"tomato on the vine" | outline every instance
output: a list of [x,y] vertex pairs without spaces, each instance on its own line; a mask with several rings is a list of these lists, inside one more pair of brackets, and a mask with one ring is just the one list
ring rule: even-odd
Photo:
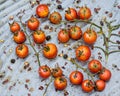
[[41,67],[40,65],[38,72],[40,77],[44,78],[44,79],[48,78],[51,74],[51,72],[50,68],[46,65],[42,65]]
[[82,83],[83,79],[83,74],[79,71],[74,71],[70,74],[69,78],[71,83],[76,85],[80,85]]
[[51,23],[55,24],[59,24],[61,22],[62,18],[61,14],[58,12],[54,12],[50,14],[50,18],[49,19]]
[[106,68],[103,68],[100,74],[99,73],[99,78],[104,81],[109,81],[111,77],[111,75],[112,75],[110,70]]
[[69,41],[70,37],[69,36],[69,31],[65,29],[61,29],[58,34],[58,39],[61,43],[65,43]]
[[25,42],[26,38],[26,37],[23,31],[19,31],[15,32],[13,37],[14,41],[18,44],[21,44]]
[[73,8],[68,8],[68,10],[66,10],[65,17],[65,19],[69,21],[77,19],[77,11]]
[[102,66],[101,62],[95,59],[94,59],[90,61],[88,65],[88,70],[89,68],[90,72],[95,73],[97,73],[101,71],[102,70]]
[[57,78],[55,77],[61,77],[63,74],[63,72],[61,68],[59,67],[54,68],[52,69],[52,73],[53,77]]
[[106,85],[105,81],[101,80],[97,80],[95,83],[96,89],[98,91],[103,91],[104,90]]
[[40,30],[37,30],[33,32],[33,39],[35,43],[40,44],[44,42],[46,38],[45,33],[44,32]]
[[89,47],[85,45],[81,45],[76,49],[75,53],[76,51],[76,56],[77,60],[82,61],[86,61],[90,58],[91,54],[91,51]]
[[40,24],[39,20],[36,18],[32,16],[29,20],[28,19],[27,25],[30,30],[37,30]]
[[67,84],[67,80],[63,77],[57,77],[56,79],[55,77],[54,83],[55,89],[60,90],[64,90],[66,88]]
[[10,28],[10,31],[14,33],[15,32],[20,31],[20,25],[16,22],[11,23],[13,24],[9,24]]
[[29,52],[28,46],[24,44],[19,44],[18,46],[17,44],[16,51],[16,55],[20,58],[24,58],[28,56]]
[[97,38],[97,33],[92,29],[88,29],[84,32],[83,37],[83,39],[85,43],[90,44],[92,44],[96,42]]
[[40,18],[44,18],[48,16],[49,12],[49,9],[47,5],[45,4],[41,4],[39,5],[38,5],[36,9],[36,13]]
[[78,15],[80,19],[85,20],[90,18],[91,16],[91,11],[88,7],[84,6],[86,7],[80,7],[79,12],[78,10]]
[[71,27],[69,31],[70,31],[70,36],[73,40],[77,40],[81,38],[82,36],[82,31],[80,27],[78,26],[75,26]]
[[49,43],[45,45],[43,50],[43,54],[46,58],[51,59],[55,58],[57,56],[58,50],[56,45],[52,43]]
[[90,80],[84,80],[82,83],[82,90],[85,92],[90,92],[94,89],[94,85],[92,81]]

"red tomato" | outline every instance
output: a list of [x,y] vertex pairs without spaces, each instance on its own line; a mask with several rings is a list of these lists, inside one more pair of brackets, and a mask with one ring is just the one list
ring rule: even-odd
[[91,92],[94,88],[93,82],[90,80],[84,80],[82,83],[82,90],[85,92]]
[[19,31],[15,32],[13,37],[14,41],[18,44],[21,44],[25,42],[26,38],[26,37],[23,31]]
[[58,39],[61,43],[65,43],[69,41],[70,37],[69,36],[69,32],[65,29],[61,29],[58,34]]
[[102,69],[102,65],[100,61],[94,59],[90,61],[88,65],[89,70],[93,73],[97,73],[101,71]]
[[92,29],[88,29],[84,32],[83,36],[84,42],[88,44],[92,44],[96,42],[97,38],[97,33]]
[[44,66],[40,66],[39,69],[38,74],[39,72],[39,76],[45,79],[49,77],[51,74],[50,68],[46,65],[42,65]]
[[46,58],[51,59],[55,58],[57,55],[58,50],[55,44],[51,43],[47,43],[49,44],[46,44],[43,50],[43,54]]
[[63,74],[63,72],[61,68],[59,67],[55,68],[52,69],[52,73],[53,77],[57,78],[55,77],[61,77]]
[[64,90],[66,88],[67,84],[67,80],[63,77],[57,77],[56,79],[55,77],[54,83],[55,89],[60,90]]
[[27,45],[23,44],[19,44],[16,48],[16,54],[19,58],[23,58],[27,57],[29,53],[29,49],[28,49]]
[[105,89],[106,83],[102,80],[98,80],[95,82],[97,91],[103,91]]
[[33,33],[33,39],[35,43],[40,44],[44,42],[46,38],[45,33],[43,31],[39,30],[38,30],[34,32]]
[[73,40],[77,40],[81,38],[82,36],[82,32],[81,28],[77,26],[74,26],[70,28],[70,36]]
[[39,20],[36,18],[32,16],[29,20],[28,19],[27,25],[30,30],[37,30],[40,24]]
[[86,61],[90,58],[91,54],[91,51],[89,47],[85,45],[80,45],[76,50],[76,58],[80,61]]
[[68,9],[65,14],[65,19],[69,21],[77,19],[77,11],[73,8],[68,8]]
[[47,5],[45,4],[41,4],[39,5],[38,5],[36,9],[36,13],[40,18],[44,18],[48,16],[49,12],[49,9]]
[[103,68],[103,69],[99,75],[99,78],[104,81],[109,81],[111,77],[111,75],[112,75],[110,70],[105,68]]
[[50,14],[50,18],[49,19],[51,23],[55,24],[59,24],[61,22],[62,18],[61,14],[58,12],[54,12]]
[[16,22],[11,23],[13,24],[9,24],[10,26],[10,31],[14,33],[15,32],[19,31],[20,29],[20,25]]
[[71,83],[76,85],[80,85],[82,83],[83,79],[83,74],[81,72],[77,71],[73,71],[70,75],[69,78]]
[[79,12],[78,10],[78,14],[79,18],[83,20],[88,19],[91,17],[91,11],[88,7],[84,6],[86,7],[80,7]]

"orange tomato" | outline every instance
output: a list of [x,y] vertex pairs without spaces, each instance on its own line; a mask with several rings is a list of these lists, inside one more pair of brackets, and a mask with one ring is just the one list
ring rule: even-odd
[[101,80],[97,80],[95,83],[97,91],[103,91],[104,90],[106,85],[105,81]]
[[20,29],[20,25],[16,22],[11,23],[13,24],[9,24],[10,27],[10,31],[14,33],[15,32],[19,31]]
[[63,72],[61,68],[59,67],[54,68],[52,69],[52,73],[53,77],[56,77],[54,78],[59,77],[63,75]]

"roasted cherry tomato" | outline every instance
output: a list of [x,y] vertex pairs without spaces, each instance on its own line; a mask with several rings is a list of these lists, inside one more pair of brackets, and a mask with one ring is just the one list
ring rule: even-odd
[[77,19],[77,11],[73,8],[68,8],[68,9],[65,14],[65,19],[69,21]]
[[95,59],[94,59],[90,61],[88,65],[89,70],[93,73],[97,73],[101,71],[102,70],[102,66],[101,62]]
[[104,90],[106,85],[105,81],[101,80],[97,80],[95,83],[96,89],[98,91],[103,91]]
[[14,33],[15,32],[19,31],[20,29],[20,25],[16,22],[11,23],[13,24],[9,24],[10,27],[10,31]]
[[21,44],[25,42],[26,38],[26,37],[23,31],[19,31],[15,32],[13,37],[14,41],[18,44]]
[[88,7],[84,6],[86,7],[80,7],[79,12],[78,10],[78,14],[79,18],[83,20],[88,19],[91,17],[91,11]]
[[74,71],[70,74],[69,78],[71,83],[76,85],[80,85],[82,83],[83,79],[83,74],[79,71]]
[[85,43],[90,44],[92,44],[96,42],[97,38],[97,33],[92,29],[88,29],[84,32],[83,37],[83,39]]
[[38,5],[36,9],[36,13],[40,18],[44,18],[48,16],[49,12],[49,9],[47,5],[45,4],[41,4],[39,5]]
[[49,19],[51,23],[55,24],[59,24],[61,22],[62,18],[61,14],[58,12],[54,12],[50,14],[50,18]]
[[27,25],[30,30],[37,30],[40,24],[39,20],[36,18],[32,16],[29,20],[28,19]]
[[51,74],[50,68],[46,65],[42,65],[41,67],[40,65],[38,72],[40,77],[44,78],[44,79],[48,78]]
[[29,53],[29,49],[28,49],[27,45],[23,44],[19,44],[16,48],[16,54],[19,58],[23,58],[27,57]]
[[57,55],[58,50],[55,44],[51,43],[49,43],[45,45],[43,50],[43,54],[46,58],[51,59],[55,58]]
[[70,36],[73,40],[77,40],[81,38],[82,36],[82,31],[80,27],[78,26],[74,26],[70,28]]
[[65,43],[69,41],[69,39],[70,39],[68,30],[64,29],[61,29],[58,34],[58,39],[61,43]]
[[82,90],[85,92],[90,92],[94,89],[94,85],[92,81],[90,80],[84,80],[82,83]]
[[91,54],[91,51],[89,47],[85,45],[80,45],[76,50],[76,58],[80,61],[86,61],[90,58]]
[[63,72],[61,68],[59,67],[54,68],[52,69],[52,73],[53,77],[57,78],[55,77],[61,77],[63,74]]
[[66,88],[67,84],[67,80],[63,77],[57,77],[56,79],[55,77],[54,83],[55,89],[60,90],[64,90]]
[[40,44],[44,42],[46,38],[45,33],[43,31],[39,30],[35,31],[33,33],[33,39],[35,43]]
[[99,75],[99,78],[104,81],[109,81],[111,77],[111,75],[112,75],[110,70],[105,68],[104,67]]

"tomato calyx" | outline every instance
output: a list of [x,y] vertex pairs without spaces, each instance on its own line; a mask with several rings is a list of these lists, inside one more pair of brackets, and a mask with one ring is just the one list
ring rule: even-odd
[[49,46],[45,46],[44,49],[44,51],[48,52],[49,50],[50,52],[50,47]]
[[82,54],[83,55],[84,50],[83,52],[83,50],[79,50],[78,56],[79,58]]
[[86,85],[88,88],[93,87],[94,87],[93,84],[91,80],[89,80],[86,84]]
[[22,45],[19,45],[18,50],[22,50],[24,46],[25,45],[20,44]]
[[59,78],[60,82],[61,83],[66,82],[65,78],[61,77]]

